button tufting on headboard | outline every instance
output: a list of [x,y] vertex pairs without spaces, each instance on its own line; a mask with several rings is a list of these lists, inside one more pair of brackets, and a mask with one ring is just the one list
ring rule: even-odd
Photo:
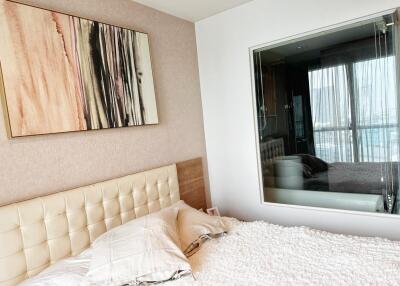
[[64,258],[77,255],[87,248],[100,235],[108,230],[138,217],[143,216],[169,206],[180,199],[179,188],[176,165],[168,166],[64,192],[7,206],[0,207],[0,286],[13,286],[27,278],[35,275],[50,265]]

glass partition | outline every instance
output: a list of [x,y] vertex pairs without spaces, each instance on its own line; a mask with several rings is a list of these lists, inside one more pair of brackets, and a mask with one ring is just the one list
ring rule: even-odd
[[254,63],[256,109],[258,132],[259,159],[263,186],[263,199],[267,202],[382,213],[399,214],[399,111],[397,39],[397,20],[395,14],[388,14],[344,27],[272,46],[268,46],[255,50],[253,55]]

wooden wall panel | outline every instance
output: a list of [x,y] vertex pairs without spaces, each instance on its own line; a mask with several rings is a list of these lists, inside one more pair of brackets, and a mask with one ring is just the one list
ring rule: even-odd
[[197,209],[202,209],[206,210],[207,208],[203,170],[202,159],[200,158],[193,159],[175,164],[177,165],[178,178],[180,191],[180,195],[181,199],[185,201],[189,205]]

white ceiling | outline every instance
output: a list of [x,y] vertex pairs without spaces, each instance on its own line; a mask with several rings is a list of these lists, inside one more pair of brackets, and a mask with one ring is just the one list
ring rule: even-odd
[[229,9],[240,5],[244,3],[252,1],[253,0],[134,0],[134,1],[161,11],[192,22],[195,22],[208,17]]

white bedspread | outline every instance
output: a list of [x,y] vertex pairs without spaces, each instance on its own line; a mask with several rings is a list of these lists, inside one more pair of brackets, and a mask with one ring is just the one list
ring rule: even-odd
[[[303,227],[288,228],[269,224],[264,222],[240,223],[231,220],[232,227],[230,233],[225,237],[205,243],[197,254],[191,257],[190,261],[197,281],[189,277],[164,284],[169,286],[188,285],[216,286],[223,285],[347,285],[355,286],[380,285],[400,285],[400,242],[394,242],[379,238],[365,238],[332,234]],[[76,280],[79,275],[83,276],[89,260],[80,258],[73,264],[70,258],[67,263],[68,267],[67,271],[72,271],[76,267],[74,278],[57,285],[67,286],[78,285]],[[45,286],[54,284],[45,284],[42,280],[42,284],[28,284]],[[59,271],[63,266],[55,265]],[[88,258],[90,254],[86,253],[84,258]]]

